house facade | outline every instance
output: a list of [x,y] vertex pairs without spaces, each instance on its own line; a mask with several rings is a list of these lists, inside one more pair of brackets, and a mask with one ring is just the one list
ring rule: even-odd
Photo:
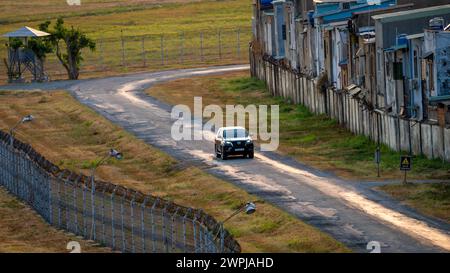
[[254,0],[254,39],[251,44],[251,59],[252,75],[266,81],[272,94],[288,97],[295,102],[304,104],[315,112],[328,114],[355,133],[366,135],[375,141],[385,143],[395,150],[408,152],[412,154],[423,154],[431,158],[442,158],[450,161],[450,6],[447,1],[441,1],[367,0]]

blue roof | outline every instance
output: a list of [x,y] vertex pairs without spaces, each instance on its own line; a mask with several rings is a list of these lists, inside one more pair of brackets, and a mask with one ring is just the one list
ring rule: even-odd
[[272,4],[273,0],[259,0],[260,2],[261,7],[270,7]]
[[380,4],[376,5],[369,5],[366,0],[365,2],[360,1],[356,1],[349,3],[350,8],[342,11],[340,3],[324,3],[316,5],[316,9],[314,15],[315,18],[321,17],[325,23],[329,22],[338,21],[348,20],[352,17],[352,13],[364,11],[381,9],[389,7],[396,4],[396,0],[383,0]]

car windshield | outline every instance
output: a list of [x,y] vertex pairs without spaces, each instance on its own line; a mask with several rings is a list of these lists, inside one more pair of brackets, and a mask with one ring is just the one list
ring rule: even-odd
[[244,129],[227,129],[223,131],[223,136],[225,139],[236,138],[244,138],[248,137],[248,132]]

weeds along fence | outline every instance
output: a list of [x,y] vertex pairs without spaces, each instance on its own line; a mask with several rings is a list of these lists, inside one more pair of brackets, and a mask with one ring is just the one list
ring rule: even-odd
[[370,109],[358,98],[344,91],[322,91],[314,80],[288,68],[255,50],[251,49],[250,62],[252,76],[264,81],[272,95],[288,99],[293,103],[305,105],[314,114],[325,114],[334,119],[340,124],[355,134],[367,136],[371,140],[385,144],[393,150],[399,152],[405,152],[412,155],[422,155],[430,159],[439,159],[450,163],[450,128],[444,128],[436,124],[406,119],[383,112],[378,112]]
[[[83,61],[81,65],[81,76],[94,73],[103,74],[144,70],[167,69],[189,67],[212,64],[233,64],[248,63],[248,44],[251,39],[251,28],[247,26],[238,28],[211,29],[176,33],[168,33],[141,35],[130,35],[123,31],[117,37],[109,38],[96,38],[96,49],[93,53],[88,50],[83,50]],[[62,79],[67,78],[66,72],[54,54],[50,53],[45,62],[45,69],[50,79]],[[0,55],[2,60],[0,64],[0,80],[7,80],[7,75],[6,67],[2,59],[6,57],[6,40],[2,39],[0,49]]]
[[173,203],[107,182],[97,181],[89,177],[66,170],[62,170],[47,160],[30,146],[15,139],[11,142],[11,135],[0,131],[0,184],[11,193],[29,205],[51,225],[70,232],[111,248],[116,251],[136,253],[168,252],[207,253],[232,253],[241,251],[240,246],[232,237],[214,218],[199,210],[180,206]]

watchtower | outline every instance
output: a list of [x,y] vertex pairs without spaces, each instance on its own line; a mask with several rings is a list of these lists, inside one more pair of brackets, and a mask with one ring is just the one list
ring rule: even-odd
[[48,77],[44,70],[44,60],[36,55],[33,50],[28,47],[28,43],[31,38],[36,38],[38,39],[42,37],[48,36],[51,34],[25,26],[15,31],[2,35],[9,39],[7,57],[4,61],[7,68],[9,82],[24,82],[25,80],[23,76],[24,72],[29,71],[32,75],[34,81],[48,81]]

